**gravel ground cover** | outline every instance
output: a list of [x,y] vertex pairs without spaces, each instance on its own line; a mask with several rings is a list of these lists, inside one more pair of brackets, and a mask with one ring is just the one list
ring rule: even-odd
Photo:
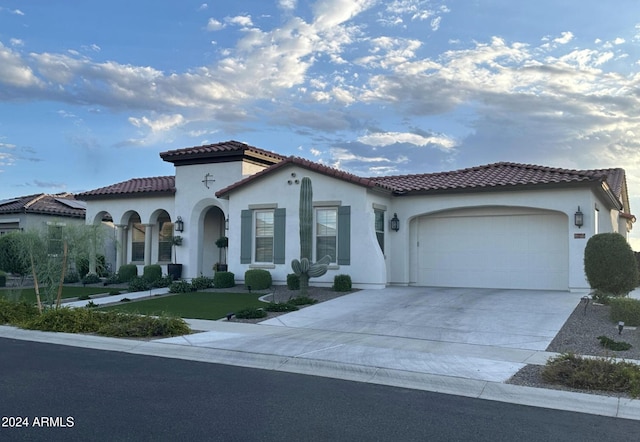
[[[609,319],[610,307],[589,302],[585,308],[585,301],[581,301],[576,307],[562,328],[547,348],[547,351],[559,353],[573,353],[579,355],[585,355],[608,358],[613,357],[628,360],[640,360],[640,331],[630,327],[625,327],[619,335],[617,325]],[[543,367],[535,365],[527,365],[512,377],[508,382],[512,384],[596,394],[619,397],[628,395],[613,392],[591,391],[573,389],[559,385],[545,383],[542,379],[541,374]],[[616,352],[608,350],[601,346],[598,336],[605,336],[616,341],[623,341],[633,345],[629,350]]]

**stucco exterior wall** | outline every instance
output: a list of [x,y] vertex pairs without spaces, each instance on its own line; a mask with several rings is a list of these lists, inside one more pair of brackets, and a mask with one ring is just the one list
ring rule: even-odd
[[[372,198],[368,197],[366,188],[339,180],[295,166],[288,166],[241,188],[231,194],[229,205],[229,270],[235,273],[237,280],[243,281],[245,271],[251,268],[265,268],[271,272],[274,282],[278,284],[286,283],[286,275],[293,272],[290,265],[291,260],[299,257],[299,199],[300,185],[294,182],[305,176],[311,177],[314,203],[334,203],[338,205],[351,207],[351,259],[349,265],[331,265],[329,270],[324,276],[310,280],[312,285],[332,286],[335,274],[349,274],[355,287],[384,287],[386,283],[386,273],[384,257],[380,251],[373,228],[373,217]],[[241,211],[248,209],[252,205],[265,205],[286,209],[286,222],[285,264],[240,264],[240,246],[241,238],[240,223]]]

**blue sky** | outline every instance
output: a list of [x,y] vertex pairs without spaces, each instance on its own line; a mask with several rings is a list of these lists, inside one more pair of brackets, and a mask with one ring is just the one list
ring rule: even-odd
[[634,197],[640,188],[640,4],[635,0],[608,2],[585,0],[527,1],[320,0],[311,2],[291,0],[187,1],[0,1],[0,199],[43,192],[80,192],[137,177],[173,174],[172,166],[157,155],[166,150],[234,139],[286,155],[296,155],[365,176],[443,171],[502,161],[581,169],[625,167],[630,188],[632,209],[640,215],[640,199]]

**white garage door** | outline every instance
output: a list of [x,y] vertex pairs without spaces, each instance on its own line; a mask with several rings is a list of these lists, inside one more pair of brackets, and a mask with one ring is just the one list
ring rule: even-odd
[[417,257],[417,281],[419,285],[450,287],[471,287],[568,290],[568,222],[565,215],[553,212],[512,208],[496,208],[491,210],[481,209],[448,212],[419,218],[417,222],[417,251],[413,256]]

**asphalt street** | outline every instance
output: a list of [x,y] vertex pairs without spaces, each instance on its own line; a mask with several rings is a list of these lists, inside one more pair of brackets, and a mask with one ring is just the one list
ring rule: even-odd
[[444,441],[589,441],[626,440],[640,430],[640,422],[413,390],[296,374],[47,344],[0,338],[0,418],[0,440],[131,441],[162,440],[280,441],[397,441],[429,440]]

